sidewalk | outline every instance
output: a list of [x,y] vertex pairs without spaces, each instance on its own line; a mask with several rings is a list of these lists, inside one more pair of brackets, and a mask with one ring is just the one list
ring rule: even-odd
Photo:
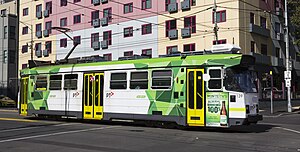
[[271,114],[271,102],[269,101],[259,101],[260,113],[265,116],[269,116],[274,117],[282,115],[295,114],[300,114],[300,100],[293,100],[291,101],[292,109],[292,113],[289,113],[288,110],[287,105],[287,101],[285,100],[280,101],[276,100],[278,101],[273,101],[273,114]]

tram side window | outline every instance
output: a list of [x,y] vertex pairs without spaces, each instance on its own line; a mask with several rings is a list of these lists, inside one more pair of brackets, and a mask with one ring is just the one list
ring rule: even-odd
[[111,73],[110,88],[111,89],[126,89],[127,87],[127,73]]
[[172,71],[170,70],[155,70],[153,71],[152,72],[152,87],[150,88],[155,89],[171,89],[172,75]]
[[64,77],[64,90],[77,90],[77,85],[78,75],[76,74],[66,74]]
[[211,89],[221,89],[222,87],[222,80],[221,73],[221,69],[210,69],[209,71],[210,79],[208,84],[208,88]]
[[36,78],[35,89],[39,91],[42,91],[47,90],[47,76],[37,76]]
[[50,78],[50,83],[49,90],[61,90],[62,86],[61,85],[62,79],[62,75],[51,75]]
[[130,87],[130,89],[148,89],[148,72],[131,72]]

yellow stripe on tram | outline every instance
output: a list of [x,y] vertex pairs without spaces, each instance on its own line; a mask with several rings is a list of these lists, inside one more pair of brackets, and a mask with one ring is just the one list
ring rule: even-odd
[[240,112],[245,112],[246,110],[246,108],[229,108],[229,111]]

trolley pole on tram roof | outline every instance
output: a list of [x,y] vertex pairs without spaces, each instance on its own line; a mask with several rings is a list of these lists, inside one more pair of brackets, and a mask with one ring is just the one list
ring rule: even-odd
[[292,112],[291,99],[291,77],[292,65],[289,60],[289,36],[288,19],[288,5],[287,0],[285,0],[285,30],[286,46],[286,70],[284,74],[285,76],[285,82],[287,89],[287,94],[288,108],[288,112]]

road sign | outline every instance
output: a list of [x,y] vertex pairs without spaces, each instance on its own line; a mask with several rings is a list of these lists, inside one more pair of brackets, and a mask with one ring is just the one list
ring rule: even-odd
[[286,87],[291,87],[291,79],[286,79],[285,82]]
[[291,71],[284,71],[284,78],[287,79],[291,79]]

